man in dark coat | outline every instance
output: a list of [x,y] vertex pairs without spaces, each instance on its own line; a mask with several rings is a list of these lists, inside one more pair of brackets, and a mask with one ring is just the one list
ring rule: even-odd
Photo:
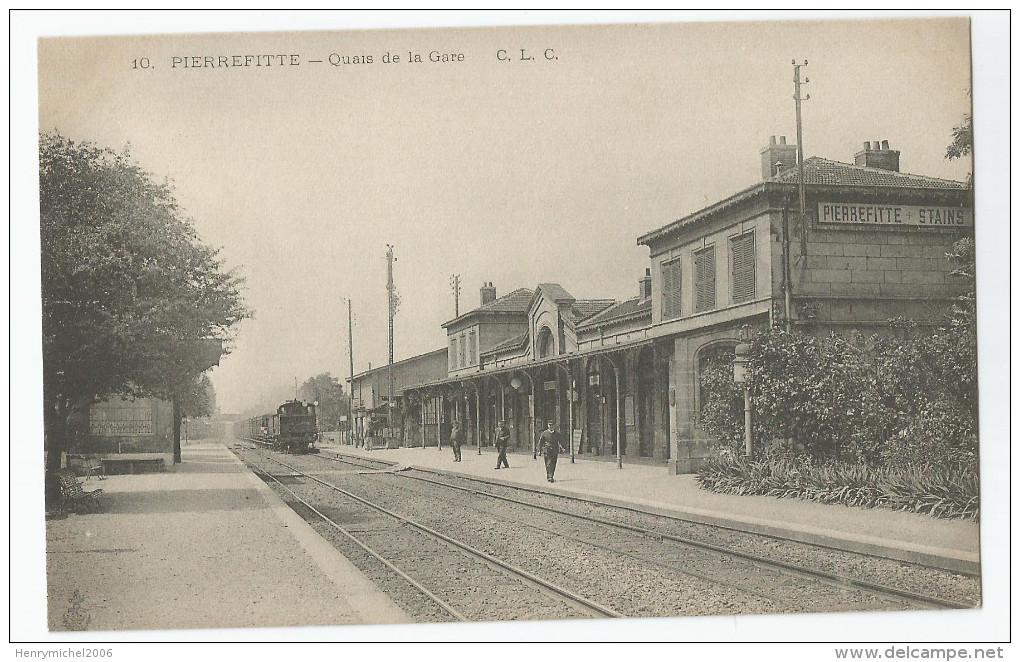
[[558,458],[559,452],[566,451],[562,442],[562,436],[555,428],[555,423],[552,419],[547,422],[547,429],[542,432],[539,439],[539,452],[544,456],[548,482],[554,482],[554,474]]
[[455,462],[461,462],[461,448],[464,438],[464,432],[460,421],[455,421],[452,426],[450,439]]
[[499,425],[495,433],[495,446],[498,453],[496,468],[497,470],[503,467],[509,468],[509,466],[506,455],[511,436],[511,433],[505,420],[499,422]]

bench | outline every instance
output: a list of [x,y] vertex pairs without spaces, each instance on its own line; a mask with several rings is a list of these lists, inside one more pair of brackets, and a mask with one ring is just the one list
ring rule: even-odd
[[83,474],[86,481],[95,476],[100,480],[105,480],[105,469],[101,460],[95,459],[87,455],[67,455],[68,468],[73,468],[79,475]]
[[147,473],[162,471],[164,467],[164,461],[160,458],[140,458],[136,457],[120,458],[114,458],[106,457],[102,459],[104,475]]
[[93,509],[97,511],[100,509],[98,498],[103,493],[102,489],[85,491],[72,469],[62,469],[55,472],[60,484],[62,509],[66,512],[70,507],[74,507],[77,513],[79,504],[85,507],[86,512]]

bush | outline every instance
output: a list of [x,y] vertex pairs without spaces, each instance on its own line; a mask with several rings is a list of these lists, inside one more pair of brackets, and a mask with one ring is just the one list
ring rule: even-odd
[[[748,375],[757,448],[781,448],[806,455],[814,461],[856,462],[869,466],[891,464],[900,468],[921,464],[977,464],[977,415],[976,342],[965,326],[953,323],[942,329],[922,328],[911,323],[897,322],[895,338],[865,337],[858,333],[817,337],[771,329],[758,333],[752,341]],[[698,425],[720,439],[719,448],[738,453],[743,432],[743,405],[741,392],[732,381],[732,353],[705,357],[701,367],[701,408]]]
[[717,450],[738,453],[742,450],[744,433],[743,411],[744,405],[743,391],[733,381],[733,357],[732,348],[725,351],[717,351],[702,359],[700,365],[700,382],[702,406],[698,415],[698,426],[719,438]]
[[845,337],[833,335],[824,338],[788,333],[775,329],[757,335],[752,344],[749,372],[756,438],[764,442],[779,439],[792,439],[812,457],[818,459],[837,459],[870,463],[878,459],[896,415],[886,405],[878,378],[876,359],[878,340],[855,333]]

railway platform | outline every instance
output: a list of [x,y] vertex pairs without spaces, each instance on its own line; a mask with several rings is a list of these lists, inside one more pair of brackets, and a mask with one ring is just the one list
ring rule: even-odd
[[46,522],[47,613],[49,629],[54,632],[81,629],[91,631],[349,625],[353,624],[410,622],[410,618],[279,498],[272,489],[249,471],[221,441],[185,445],[182,463],[163,473],[109,476],[100,484],[94,479],[87,480],[86,490],[101,486],[100,511],[52,519]]
[[362,456],[397,464],[438,471],[611,504],[810,543],[934,566],[957,572],[976,573],[980,570],[979,525],[973,521],[945,520],[893,510],[857,508],[792,499],[719,494],[700,489],[693,475],[670,476],[666,467],[625,462],[621,470],[612,462],[577,458],[573,464],[569,455],[560,455],[554,484],[547,483],[542,458],[534,459],[530,453],[508,453],[510,468],[494,470],[495,453],[486,447],[480,456],[475,446],[463,446],[462,462],[454,463],[451,449],[433,447],[365,450],[347,445],[322,445],[324,453]]

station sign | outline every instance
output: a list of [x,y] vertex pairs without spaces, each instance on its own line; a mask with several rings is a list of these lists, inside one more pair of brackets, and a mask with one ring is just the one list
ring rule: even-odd
[[818,202],[818,218],[820,223],[846,225],[869,225],[931,227],[973,227],[973,209],[960,207],[922,206],[825,202]]

